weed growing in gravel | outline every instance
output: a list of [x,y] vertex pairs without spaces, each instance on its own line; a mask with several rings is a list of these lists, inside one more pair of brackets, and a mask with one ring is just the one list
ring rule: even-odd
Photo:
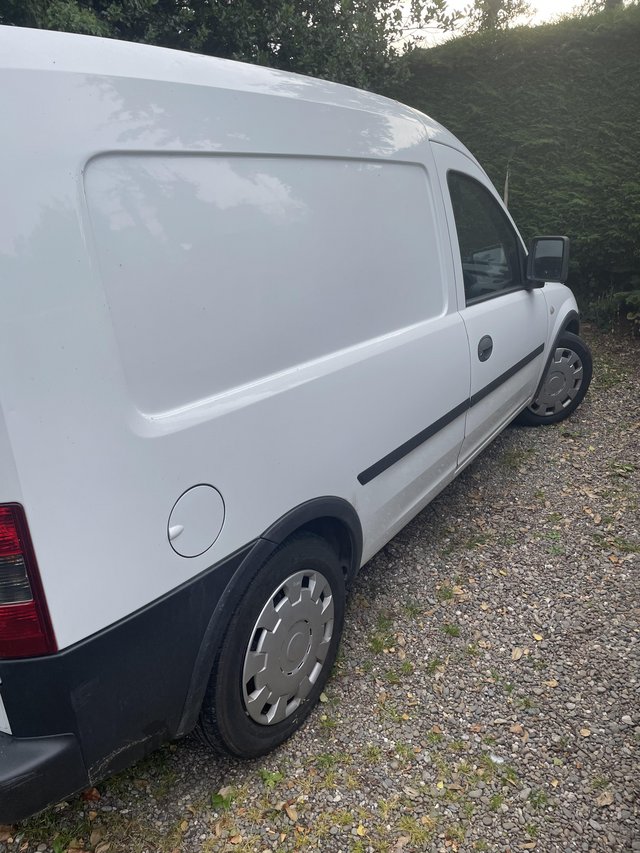
[[393,622],[386,616],[379,614],[376,625],[376,629],[369,642],[369,646],[375,654],[381,654],[384,650],[393,646],[393,634],[392,636]]
[[426,671],[429,676],[434,676],[439,667],[443,666],[443,661],[438,657],[431,657],[426,666]]
[[436,594],[438,601],[443,602],[451,601],[455,599],[455,594],[451,585],[447,581],[445,583],[439,586],[436,591]]
[[542,810],[547,806],[549,799],[548,794],[542,790],[538,789],[534,789],[529,796],[529,800],[534,808],[537,810]]
[[477,851],[489,851],[489,846],[487,841],[483,839],[477,839],[474,844],[474,849]]
[[609,780],[605,777],[597,776],[593,778],[591,783],[594,790],[601,790],[607,788],[609,784]]
[[427,742],[431,745],[437,745],[441,743],[444,739],[442,734],[438,732],[430,731],[427,735]]
[[409,617],[414,618],[422,613],[422,608],[417,601],[412,599],[404,603],[404,609],[406,613]]
[[528,824],[523,828],[528,837],[534,839],[538,836],[538,827],[533,824]]
[[489,802],[489,806],[492,811],[498,811],[504,802],[504,797],[501,793],[496,793],[491,796]]
[[436,827],[436,822],[425,815],[420,821],[409,815],[403,815],[398,822],[398,828],[409,837],[411,844],[418,847],[427,843],[431,838]]
[[460,637],[460,629],[457,625],[449,623],[445,623],[442,627],[442,631],[449,636],[454,637]]
[[259,768],[259,775],[264,784],[268,789],[272,789],[280,782],[284,779],[284,774],[279,771],[270,771],[264,768]]
[[400,669],[401,674],[405,676],[413,674],[414,670],[414,666],[410,661],[406,660],[402,662]]
[[465,817],[470,821],[475,812],[475,807],[472,801],[468,800],[462,804],[462,811]]
[[363,751],[363,756],[367,763],[371,764],[379,762],[381,757],[381,750],[378,746],[371,744],[367,744]]

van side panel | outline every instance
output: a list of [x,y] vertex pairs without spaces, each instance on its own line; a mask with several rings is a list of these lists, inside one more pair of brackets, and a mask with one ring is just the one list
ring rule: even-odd
[[[424,448],[364,488],[356,477],[458,402],[459,392],[439,369],[440,343],[456,309],[435,222],[434,178],[427,130],[419,118],[393,103],[303,79],[265,73],[252,86],[229,88],[228,65],[210,60],[211,84],[53,70],[55,55],[44,69],[0,71],[0,107],[5,119],[0,179],[12,210],[2,207],[0,274],[5,321],[0,339],[0,363],[13,365],[4,372],[0,396],[34,546],[59,648],[70,646],[139,610],[247,545],[292,508],[321,495],[336,495],[355,507],[362,522],[366,558],[383,543],[379,538],[445,474]],[[180,557],[168,542],[169,515],[181,495],[198,483],[215,486],[225,503],[224,523],[213,545],[195,558]],[[451,457],[462,432],[453,424],[447,452]],[[321,242],[316,233],[326,226],[332,238]],[[469,384],[464,365],[456,381]]]
[[310,157],[108,155],[93,159],[85,171],[84,181],[96,255],[133,404],[142,412],[162,414],[313,361],[441,314],[446,303],[443,287],[427,287],[416,272],[427,268],[438,254],[426,171],[418,165]]

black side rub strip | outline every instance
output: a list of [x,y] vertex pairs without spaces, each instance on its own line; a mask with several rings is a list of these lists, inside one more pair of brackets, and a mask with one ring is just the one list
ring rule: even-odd
[[471,397],[469,402],[471,407],[481,401],[482,399],[495,390],[502,384],[512,377],[544,351],[544,344],[542,344],[494,380]]
[[538,347],[471,397],[458,405],[443,416],[362,472],[356,477],[361,485],[365,485],[371,481],[433,436],[442,429],[484,398],[517,373],[544,351],[544,344],[540,344]]
[[357,479],[363,486],[369,482],[426,441],[470,408],[470,401],[466,400],[429,426],[417,434],[390,453],[358,475]]

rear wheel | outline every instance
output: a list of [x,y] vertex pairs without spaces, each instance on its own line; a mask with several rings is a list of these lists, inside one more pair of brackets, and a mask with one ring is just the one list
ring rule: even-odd
[[521,424],[533,426],[552,424],[560,421],[571,415],[581,403],[589,387],[592,375],[592,357],[589,348],[581,338],[571,332],[564,332],[557,341],[554,353],[536,397],[529,406],[518,415],[516,421]]
[[331,671],[335,659],[344,621],[345,583],[338,556],[327,542],[316,534],[304,533],[291,538],[274,552],[251,582],[232,617],[210,679],[201,714],[200,727],[207,742],[218,750],[243,758],[252,758],[269,752],[288,738],[300,727],[316,703]]

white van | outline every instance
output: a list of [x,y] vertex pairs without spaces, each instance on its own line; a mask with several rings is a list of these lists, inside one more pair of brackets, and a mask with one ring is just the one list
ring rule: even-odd
[[580,337],[575,299],[565,285],[568,251],[566,238],[539,238],[529,254],[483,169],[453,136],[431,119],[396,102],[328,82],[216,59],[114,41],[0,27],[0,112],[2,116],[0,226],[0,823],[12,823],[130,764],[157,745],[199,726],[208,743],[239,757],[260,756],[299,728],[318,698],[336,657],[349,585],[357,571],[517,415],[532,425],[556,422],[577,408],[591,380],[591,357]]

